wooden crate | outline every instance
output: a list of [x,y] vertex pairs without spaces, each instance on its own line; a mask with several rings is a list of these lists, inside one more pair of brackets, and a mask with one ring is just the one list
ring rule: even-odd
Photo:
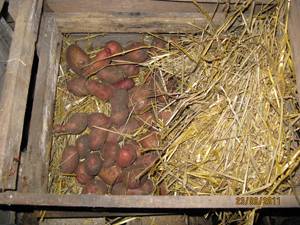
[[[89,1],[75,0],[62,0],[47,0],[47,12],[43,13],[37,48],[39,62],[29,134],[27,151],[22,154],[18,184],[18,190],[14,192],[5,192],[0,194],[0,204],[46,206],[106,208],[145,208],[149,209],[170,208],[245,208],[264,207],[268,208],[279,207],[299,207],[299,203],[294,195],[270,196],[149,196],[110,196],[88,195],[57,195],[47,193],[49,152],[51,141],[51,130],[53,118],[53,107],[55,99],[56,79],[61,51],[62,33],[97,33],[101,32],[114,33],[138,33],[142,32],[165,33],[175,33],[179,30],[183,33],[194,32],[195,28],[186,24],[191,23],[200,25],[206,23],[206,19],[200,16],[190,1],[185,1],[181,3],[145,0],[121,1],[93,0]],[[297,86],[300,93],[300,43],[296,41],[300,36],[300,32],[296,24],[299,19],[300,1],[292,1],[290,25],[290,33],[297,76]],[[4,159],[11,160],[9,166],[13,165],[13,157],[17,152],[19,137],[12,136],[20,124],[11,120],[16,116],[10,114],[0,119],[10,130],[6,133],[5,146],[0,146],[0,154],[5,147],[7,151],[13,151]],[[218,0],[201,0],[211,12],[215,9]],[[7,109],[5,113],[12,112],[22,114],[21,112],[16,112],[15,107],[11,101],[17,97],[10,94],[12,100],[5,100],[12,105],[9,112]],[[221,23],[224,17],[222,11],[217,11],[215,18],[215,23]],[[21,66],[19,63],[13,76],[20,77]],[[39,7],[40,1],[29,0],[25,3],[36,3]],[[23,34],[27,39],[33,33],[28,34],[23,30]],[[264,205],[256,204],[262,199],[266,201]],[[22,92],[25,96],[26,88],[16,95],[19,97]],[[13,146],[11,139],[17,139]],[[2,177],[5,172],[2,165]],[[2,185],[2,188],[14,186]],[[19,55],[26,53],[19,50]],[[29,57],[24,57],[28,64]],[[36,8],[32,12],[38,13]],[[101,5],[106,6],[104,11]],[[261,0],[260,4],[267,1]],[[170,9],[167,14],[165,9]],[[32,45],[29,52],[32,53]]]

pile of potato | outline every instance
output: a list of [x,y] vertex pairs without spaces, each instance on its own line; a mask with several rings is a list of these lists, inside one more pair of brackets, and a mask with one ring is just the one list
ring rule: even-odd
[[[108,41],[92,60],[79,46],[72,44],[66,49],[66,60],[69,67],[78,76],[67,81],[67,90],[76,96],[94,96],[102,101],[111,103],[111,117],[99,112],[89,113],[73,113],[63,125],[54,125],[53,132],[57,134],[82,135],[77,138],[75,145],[68,145],[63,152],[60,166],[62,174],[75,174],[77,181],[83,188],[83,193],[126,195],[140,195],[154,193],[155,187],[151,180],[147,178],[147,172],[160,157],[156,150],[160,144],[159,132],[153,128],[156,123],[165,123],[170,117],[172,113],[169,109],[154,115],[152,105],[154,100],[164,105],[168,97],[164,95],[159,81],[152,75],[148,76],[144,84],[137,86],[132,78],[138,74],[140,69],[138,64],[144,62],[149,58],[148,51],[156,51],[156,49],[144,48],[145,44],[138,42],[130,43],[125,49],[117,41]],[[137,142],[127,137],[133,134],[142,126],[148,130]],[[165,44],[156,39],[153,44],[159,48]],[[111,60],[118,60],[125,63],[114,64]],[[145,149],[147,153],[143,155]]]

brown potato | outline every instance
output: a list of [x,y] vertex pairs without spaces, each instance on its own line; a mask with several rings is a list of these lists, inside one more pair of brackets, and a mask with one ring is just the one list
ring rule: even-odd
[[89,146],[91,150],[99,150],[104,143],[105,143],[108,133],[107,131],[101,130],[97,128],[92,128],[90,133],[89,134]]
[[158,118],[164,123],[162,124],[166,124],[172,116],[173,114],[173,112],[169,109],[165,109],[167,110],[164,110],[158,113]]
[[86,184],[83,189],[81,194],[96,194],[103,195],[107,194],[108,190],[107,186],[106,185],[102,180],[98,179],[93,179],[93,180]]
[[[148,58],[148,54],[147,49],[142,48],[130,52],[126,54],[126,56],[130,61],[140,63],[145,62]],[[126,47],[126,50],[129,50],[145,46],[145,44],[141,42],[134,42],[130,44]]]
[[153,132],[149,133],[140,140],[140,144],[145,148],[149,149],[153,149],[158,148],[160,143],[159,142],[159,134],[156,132]]
[[136,114],[140,114],[145,112],[147,108],[151,107],[151,103],[150,98],[152,95],[152,91],[149,86],[145,85],[140,85],[142,86],[137,86],[130,90],[129,95],[129,107],[133,109]]
[[87,114],[85,113],[75,113],[71,115],[71,116],[65,124],[61,125],[55,125],[53,129],[54,134],[55,133],[72,134],[79,134],[85,130],[87,126]]
[[127,194],[127,190],[126,186],[122,183],[116,183],[118,184],[114,184],[112,188],[111,193],[113,195],[125,195]]
[[120,149],[119,145],[114,142],[106,142],[103,147],[102,150],[102,156],[104,160],[105,161],[109,160],[114,162],[117,159],[118,153]]
[[126,145],[130,146],[130,148],[134,149],[136,153],[137,157],[137,158],[141,157],[142,153],[142,149],[138,144],[136,141],[130,140],[126,142]]
[[156,47],[157,48],[153,48],[155,52],[157,52],[162,51],[159,49],[166,49],[167,47],[167,42],[163,40],[158,38],[154,38],[152,42],[152,45]]
[[73,173],[77,167],[79,162],[79,155],[77,150],[75,146],[67,146],[64,150],[62,154],[62,156],[61,160],[60,167],[62,173]]
[[129,78],[125,78],[127,79],[124,79],[112,84],[113,87],[119,89],[123,89],[128,90],[134,87],[135,83],[134,83],[133,79]]
[[116,133],[110,132],[109,132],[106,140],[107,142],[118,143],[121,137],[122,136]]
[[111,126],[112,122],[110,118],[103,113],[100,113],[96,112],[88,115],[88,127],[91,129],[95,127],[95,126],[98,127],[109,128]]
[[85,85],[86,79],[82,77],[77,77],[67,81],[67,88],[69,92],[76,96],[81,97],[85,96],[89,94],[88,90],[87,90]]
[[98,72],[100,70],[106,66],[110,63],[111,59],[108,59],[106,58],[111,56],[111,52],[110,49],[106,48],[102,49],[104,50],[99,51],[93,59],[90,60],[93,62],[93,63],[84,69],[83,76],[88,77],[94,73]]
[[80,162],[75,172],[76,174],[76,179],[78,182],[78,183],[82,184],[86,184],[92,180],[93,178],[93,176],[89,175],[86,170],[86,168],[84,162]]
[[118,42],[114,40],[110,40],[112,41],[108,41],[105,45],[106,48],[110,49],[110,51],[112,55],[117,54],[123,51],[122,47],[119,42]]
[[66,60],[68,65],[71,69],[74,72],[79,75],[81,75],[83,72],[83,66],[87,65],[90,61],[89,57],[88,56],[78,45],[72,44],[66,50]]
[[122,80],[126,77],[126,75],[122,69],[118,67],[114,66],[110,66],[110,67],[105,68],[101,70],[97,73],[97,77],[101,80],[108,83],[112,84],[118,82]]
[[97,97],[98,98],[104,101],[106,101],[112,98],[113,94],[113,88],[110,86],[106,84],[99,83],[98,81],[94,80],[90,80],[86,81],[86,87],[90,94]]
[[139,127],[138,121],[135,119],[134,118],[130,118],[127,123],[126,123],[119,128],[119,130],[121,133],[128,134],[132,134],[136,132]]
[[100,157],[99,153],[94,152],[89,154],[84,162],[86,169],[87,174],[94,176],[98,174],[101,168],[103,163]]
[[140,70],[140,67],[138,65],[130,64],[126,64],[118,66],[123,70],[127,77],[131,77],[139,74]]
[[130,166],[135,161],[137,157],[136,152],[136,150],[131,147],[133,146],[129,144],[125,144],[120,150],[117,157],[116,164],[122,168]]
[[89,147],[89,139],[87,134],[86,134],[84,135],[83,135],[76,139],[75,144],[80,158],[85,158],[89,153],[90,152]]
[[98,175],[106,184],[111,185],[115,184],[117,181],[117,180],[122,173],[122,169],[116,165],[111,165],[113,166],[106,167],[102,167]]
[[113,123],[114,124],[119,127],[125,123],[127,119],[129,114],[129,110],[127,105],[128,103],[128,93],[126,90],[120,89],[116,89],[111,99],[110,98],[111,108],[111,119]]
[[147,153],[143,155],[137,159],[134,165],[143,167],[144,168],[148,167],[154,164],[159,158],[159,154],[156,152],[149,152],[151,153]]

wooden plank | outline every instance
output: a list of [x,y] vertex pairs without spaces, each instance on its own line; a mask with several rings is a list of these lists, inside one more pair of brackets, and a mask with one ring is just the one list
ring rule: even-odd
[[19,10],[15,25],[14,36],[11,44],[8,62],[5,74],[3,80],[3,87],[1,91],[0,100],[1,109],[0,112],[0,122],[1,126],[0,131],[0,189],[15,189],[17,172],[19,161],[19,155],[22,132],[25,111],[33,57],[38,28],[43,0],[24,0],[19,5]]
[[6,65],[9,53],[9,48],[11,43],[12,33],[12,32],[9,26],[3,18],[0,18],[0,91],[2,88],[2,81],[4,73],[6,69]]
[[[143,32],[174,33],[196,32],[200,31],[192,25],[202,26],[207,24],[207,20],[198,13],[126,13],[55,13],[54,16],[56,17],[58,26],[61,32],[71,33],[72,32],[113,32],[111,33],[119,32]],[[224,20],[224,13],[218,13],[214,18],[214,22],[217,24]]]
[[[94,195],[61,195],[49,194],[27,193],[5,192],[0,194],[0,205],[20,205],[43,206],[51,206],[91,208],[117,208],[162,209],[166,209],[211,208],[291,208],[300,207],[300,204],[294,195],[265,196],[259,196],[255,195],[247,196],[181,196],[112,196],[104,195],[106,196]],[[264,205],[260,204],[264,201]]]
[[39,62],[36,80],[34,97],[29,132],[27,151],[23,153],[21,159],[21,172],[19,180],[19,190],[23,192],[27,192],[34,189],[36,193],[47,193],[48,170],[50,151],[49,143],[51,143],[51,130],[53,119],[53,107],[55,98],[56,84],[61,49],[62,37],[58,30],[55,22],[55,18],[51,17],[43,17],[41,25],[41,29],[38,42],[38,50]]
[[[240,4],[246,1],[236,0],[196,0],[195,1],[199,3],[218,3],[220,4],[225,3],[229,4],[227,3],[233,4],[238,3]],[[186,3],[193,2],[194,0],[154,0],[155,1],[172,2],[174,2],[179,3],[177,2]],[[255,0],[256,4],[266,4],[271,1],[269,0]]]
[[298,94],[298,101],[300,104],[300,40],[300,29],[299,25],[300,17],[299,11],[300,13],[300,2],[298,1],[291,1],[289,24],[289,31],[290,41],[292,49],[292,55],[294,63],[295,70],[296,76],[296,82]]
[[18,11],[20,0],[9,0],[8,11],[11,16],[14,20],[15,22],[17,17]]
[[1,11],[4,4],[5,0],[0,0],[0,11]]

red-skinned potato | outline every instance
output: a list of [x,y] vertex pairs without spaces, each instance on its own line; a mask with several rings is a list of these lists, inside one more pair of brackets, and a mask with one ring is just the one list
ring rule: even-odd
[[118,143],[121,137],[121,135],[117,133],[113,132],[109,132],[106,140],[107,142]]
[[159,134],[156,132],[152,132],[150,133],[149,133],[140,140],[140,144],[145,148],[150,149],[154,149],[158,147],[159,147]]
[[104,160],[105,161],[110,160],[114,162],[117,159],[118,153],[120,149],[119,145],[113,142],[107,142],[103,145],[102,152],[102,157]]
[[89,150],[89,139],[87,134],[83,135],[77,138],[75,142],[76,147],[79,154],[80,159],[81,158],[85,158],[88,155],[90,151]]
[[136,150],[132,148],[132,145],[126,144],[119,150],[116,162],[116,164],[122,168],[130,166],[135,161],[137,157]]
[[145,85],[140,85],[142,86],[137,86],[131,89],[129,93],[129,107],[133,109],[136,114],[140,114],[145,112],[147,109],[147,108],[151,107],[151,102],[150,98],[152,95],[152,91],[149,86]]
[[128,93],[126,90],[120,89],[116,89],[111,99],[110,98],[111,108],[111,119],[114,125],[118,126],[118,127],[122,125],[126,122],[127,119],[129,114],[129,110],[127,105],[128,103]]
[[173,112],[171,110],[167,109],[164,110],[158,113],[158,117],[163,123],[164,124],[165,124],[169,121],[173,114]]
[[163,39],[155,38],[154,38],[152,42],[152,45],[156,47],[157,48],[152,48],[151,50],[155,52],[158,52],[162,50],[160,49],[166,49],[167,47],[167,42],[162,40]]
[[67,88],[69,92],[76,96],[81,97],[85,96],[89,94],[88,90],[87,90],[85,85],[86,79],[82,77],[77,77],[67,81]]
[[110,100],[113,95],[113,89],[111,86],[104,84],[103,84],[95,80],[89,80],[85,82],[86,86],[86,87],[90,94],[97,97],[98,98],[104,101]]
[[99,150],[104,143],[105,143],[108,133],[109,132],[96,128],[92,128],[90,133],[89,134],[89,146],[91,150]]
[[153,113],[149,111],[148,111],[146,112],[145,112],[141,114],[135,116],[135,117],[137,120],[140,126],[145,125],[147,126],[151,126],[155,124],[156,122],[155,118]]
[[156,152],[149,152],[151,153],[147,153],[138,158],[134,164],[135,166],[139,166],[145,168],[153,165],[159,158],[159,154]]
[[115,165],[111,165],[113,166],[106,167],[102,167],[98,175],[106,184],[111,185],[115,184],[117,181],[119,177],[122,173],[122,169],[119,166]]
[[95,112],[88,115],[88,127],[91,129],[95,127],[99,127],[108,128],[111,126],[112,122],[110,118],[103,113],[99,113]]
[[92,180],[93,178],[93,176],[89,175],[86,170],[86,168],[84,162],[80,162],[75,172],[76,174],[76,179],[78,182],[78,183],[82,184],[86,184]]
[[100,157],[99,153],[94,152],[89,154],[84,162],[86,169],[87,174],[94,176],[98,174],[101,168],[103,163]]
[[151,194],[154,190],[155,189],[152,181],[148,179],[148,180],[145,181],[139,188],[133,189],[128,189],[126,194],[129,195],[146,195]]
[[81,194],[96,194],[103,195],[107,194],[108,190],[107,186],[106,185],[102,180],[98,179],[93,179],[93,180],[87,183],[84,187]]
[[[148,54],[147,49],[143,48],[135,50],[134,50],[126,54],[126,56],[130,61],[140,63],[145,62],[148,58]],[[141,42],[134,42],[130,44],[126,47],[126,50],[129,50],[139,48],[145,46],[145,44]]]
[[141,187],[140,186],[146,178],[144,174],[143,175],[145,168],[140,166],[133,165],[125,169],[119,179],[119,181],[124,183],[129,189],[133,189]]
[[138,65],[130,64],[126,64],[118,66],[123,70],[127,77],[131,77],[139,74],[140,70],[139,66]]
[[68,65],[71,69],[74,72],[79,75],[81,75],[83,72],[83,66],[87,65],[90,61],[89,57],[88,56],[78,45],[72,44],[66,50],[66,60]]
[[87,114],[85,113],[74,113],[68,120],[65,124],[61,125],[55,125],[53,129],[54,134],[55,133],[70,134],[79,134],[85,130],[87,126]]
[[123,89],[128,90],[134,87],[135,84],[133,80],[134,79],[128,78],[121,80],[112,84],[113,87],[119,89]]
[[60,164],[60,168],[62,173],[73,173],[77,167],[79,162],[79,155],[77,150],[75,146],[67,146],[64,150],[62,156],[61,162]]
[[110,49],[111,54],[114,55],[119,53],[123,51],[122,47],[119,42],[118,42],[114,40],[110,40],[112,41],[108,41],[105,45],[106,48]]
[[88,77],[94,73],[98,72],[100,70],[109,64],[111,60],[106,58],[111,56],[111,52],[110,49],[106,48],[104,48],[96,54],[96,56],[92,59],[91,60],[92,64],[88,66],[84,69],[83,76]]
[[126,145],[131,147],[130,148],[134,149],[135,153],[136,151],[137,158],[141,157],[142,155],[142,149],[138,144],[136,141],[130,140],[126,142]]
[[114,184],[112,188],[111,193],[113,195],[125,195],[127,194],[127,190],[126,186],[122,183],[116,183],[118,184]]
[[121,133],[128,134],[132,134],[137,131],[137,130],[139,127],[138,121],[136,119],[132,118],[130,118],[127,123],[126,123],[119,128],[119,130]]
[[107,67],[101,70],[97,73],[97,77],[101,80],[108,83],[112,84],[118,82],[122,80],[126,77],[126,75],[122,69],[118,67],[114,66],[109,66],[111,67]]

